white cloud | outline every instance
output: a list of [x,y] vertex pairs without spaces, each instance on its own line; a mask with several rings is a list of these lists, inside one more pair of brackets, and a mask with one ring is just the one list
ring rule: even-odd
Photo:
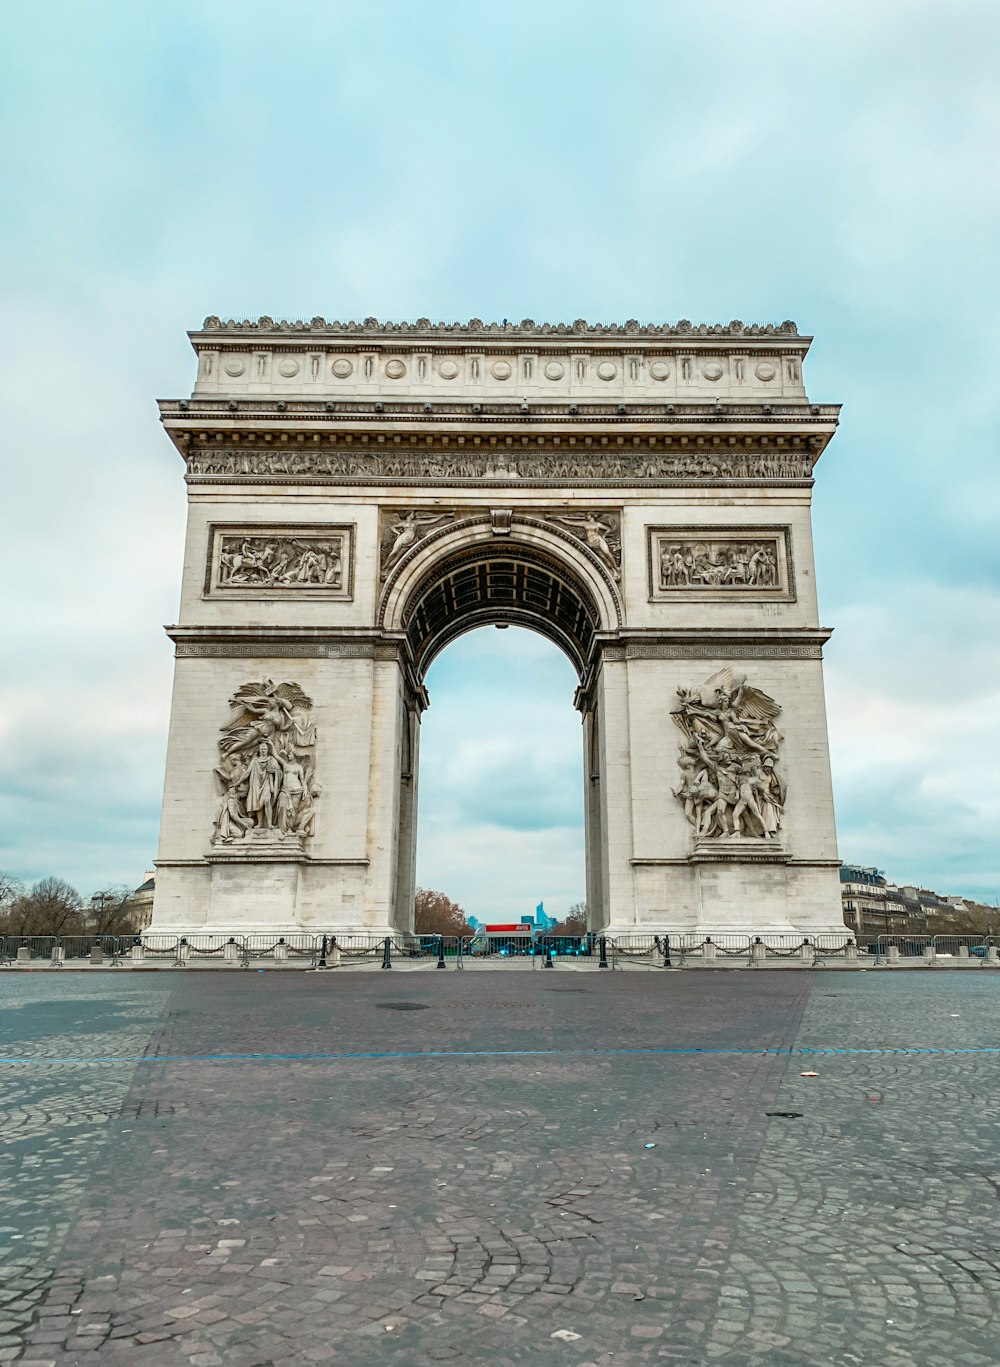
[[[837,633],[829,656],[831,727],[844,855],[952,889],[988,887],[996,866],[996,599],[998,296],[999,104],[994,71],[1000,12],[993,0],[822,0],[686,6],[514,0],[500,9],[471,6],[316,6],[292,15],[250,0],[129,10],[100,1],[72,10],[19,6],[5,27],[5,195],[0,217],[11,309],[0,361],[5,386],[4,651],[0,660],[0,865],[81,881],[138,880],[153,852],[170,683],[170,651],[159,627],[175,615],[184,523],[180,463],[158,430],[153,398],[187,390],[193,371],[183,332],[208,313],[308,315],[795,318],[818,337],[807,375],[816,396],[846,402],[844,428],[823,462],[816,503],[820,595]],[[446,881],[449,831],[461,837],[464,896],[493,891],[475,868],[500,867],[520,898],[581,895],[579,730],[566,683],[538,658],[530,709],[492,739],[461,731],[485,687],[474,661],[439,679],[425,729],[423,868]],[[432,738],[442,715],[451,717],[452,744]]]
[[883,589],[879,602],[845,609],[831,650],[826,675],[841,853],[850,862],[885,864],[891,877],[991,900],[1000,894],[1000,793],[995,778],[1000,745],[1000,593],[923,584]]

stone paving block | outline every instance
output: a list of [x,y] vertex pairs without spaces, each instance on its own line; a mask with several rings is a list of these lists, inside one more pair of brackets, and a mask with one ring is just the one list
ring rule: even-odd
[[[327,1350],[359,1367],[381,1360],[419,1367],[445,1331],[460,1336],[458,1352],[496,1367],[527,1360],[570,1306],[587,1360],[609,1367],[650,1360],[850,1367],[852,1344],[900,1367],[993,1364],[1000,1283],[990,1179],[998,1169],[997,1055],[894,1053],[906,1040],[964,1050],[995,1039],[992,977],[888,978],[675,975],[667,992],[646,978],[580,979],[580,993],[557,994],[529,975],[449,976],[445,982],[357,980],[318,994],[308,980],[160,979],[155,990],[89,978],[84,1006],[60,1007],[60,981],[20,979],[40,1003],[36,1035],[16,1036],[24,1012],[0,1013],[4,1052],[32,1054],[14,1078],[34,1119],[0,1131],[16,1162],[0,1169],[0,1221],[31,1256],[0,1254],[0,1353],[14,1347],[69,1367],[68,1350],[103,1367],[177,1367],[212,1354],[226,1367],[313,1360],[307,1351]],[[287,1052],[328,1052],[331,1031],[343,1052],[391,1052],[401,1021],[378,1004],[400,992],[429,1006],[406,1017],[407,1049],[491,1049],[478,1057],[202,1064],[196,1053],[266,1054],[279,1030]],[[177,1061],[124,1068],[62,1068],[48,1061],[88,1049]],[[815,1057],[819,1079],[806,1080],[794,1055],[711,1053],[748,1045],[879,1050]],[[581,1038],[627,1050],[654,1042],[699,1053],[580,1055]],[[543,1059],[494,1053],[532,1036],[558,1052]],[[69,1033],[86,1011],[112,1019],[103,1035]],[[93,1109],[104,1098],[104,1120],[66,1129],[75,1104]],[[313,1215],[317,1185],[330,1199]],[[802,1112],[791,1122],[769,1112]]]

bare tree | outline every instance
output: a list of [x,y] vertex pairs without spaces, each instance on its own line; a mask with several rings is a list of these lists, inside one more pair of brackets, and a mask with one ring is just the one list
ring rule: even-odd
[[60,935],[84,930],[83,903],[78,891],[63,880],[55,877],[47,877],[35,883],[30,890],[16,897],[2,918],[5,933],[15,935]]
[[415,897],[415,933],[424,935],[461,936],[472,936],[472,928],[468,925],[464,909],[441,892],[418,888]]
[[88,931],[100,935],[116,935],[133,933],[134,927],[134,910],[131,903],[132,890],[121,884],[108,886],[95,892],[89,900],[89,907],[87,919]]
[[586,902],[581,901],[571,905],[565,919],[545,933],[550,935],[565,936],[583,936],[587,930],[587,919],[588,911]]
[[0,921],[4,918],[12,906],[24,893],[23,883],[13,875],[0,871]]

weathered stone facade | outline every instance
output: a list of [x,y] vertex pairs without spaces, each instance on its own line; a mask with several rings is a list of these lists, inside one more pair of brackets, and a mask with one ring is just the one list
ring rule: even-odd
[[822,930],[842,927],[823,690],[810,523],[812,468],[837,426],[838,407],[809,403],[801,375],[809,341],[788,324],[772,327],[469,325],[222,322],[212,317],[192,337],[199,373],[191,399],[161,403],[163,423],[186,463],[190,515],[179,624],[169,628],[177,658],[157,884],[155,928],[380,930],[409,927],[414,883],[419,734],[427,665],[449,641],[478,624],[512,622],[544,631],[575,663],[583,728],[588,900],[595,928],[628,931]]

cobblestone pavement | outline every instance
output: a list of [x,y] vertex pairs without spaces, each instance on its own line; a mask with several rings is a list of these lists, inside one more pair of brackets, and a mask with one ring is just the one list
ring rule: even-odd
[[286,1363],[405,1364],[679,1364],[988,1367],[1000,1358],[990,1319],[1000,1307],[1000,1042],[1000,974],[683,973],[582,975],[565,972],[419,975],[278,974],[0,975],[0,1362],[107,1367],[272,1367]]

